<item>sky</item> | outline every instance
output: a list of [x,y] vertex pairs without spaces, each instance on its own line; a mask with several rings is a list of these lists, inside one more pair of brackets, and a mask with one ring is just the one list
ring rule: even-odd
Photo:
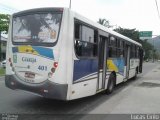
[[[153,31],[153,35],[160,35],[160,18],[157,11],[156,4],[155,0],[71,0],[71,9],[76,12],[95,22],[97,22],[100,18],[104,18],[110,22],[110,25],[113,25],[113,28],[119,27],[125,28],[132,29],[136,28],[136,30],[143,31]],[[45,7],[69,7],[69,4],[70,0],[0,0],[0,13],[6,13],[11,14],[17,11],[34,8]],[[158,6],[160,11],[160,0],[157,0]]]

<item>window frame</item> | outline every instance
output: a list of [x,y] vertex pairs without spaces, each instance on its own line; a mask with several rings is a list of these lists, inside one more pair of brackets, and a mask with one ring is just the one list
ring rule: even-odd
[[[124,59],[124,43],[125,39],[124,41],[123,39],[110,34],[109,39],[108,50],[108,57],[111,58],[120,58],[122,53],[123,57]],[[111,38],[112,36],[115,40],[115,42],[113,46],[111,43]],[[114,53],[115,51],[114,55],[113,53],[113,49],[115,49]],[[111,49],[111,53],[109,53],[109,52]]]
[[[74,48],[75,54],[78,59],[97,59],[98,57],[98,29],[88,24],[77,19],[74,19],[74,34],[73,32],[74,36]],[[75,42],[78,41],[87,43],[92,44],[93,48],[93,52],[92,50],[93,56],[79,56],[76,51],[76,47]],[[93,34],[94,39],[94,43],[92,42],[90,42],[82,40],[82,26],[84,26],[90,28],[94,30],[94,36]],[[76,24],[79,24],[81,28],[79,29],[81,29],[79,35],[80,33],[79,39],[75,38],[76,34],[75,36],[76,32],[75,34],[76,29],[75,31],[76,27],[75,29]],[[96,49],[95,47],[96,45]],[[95,51],[94,50],[95,48]],[[94,54],[95,53],[95,56]]]
[[[52,47],[56,45],[58,41],[60,33],[61,28],[62,26],[61,27],[63,20],[62,22],[63,16],[63,11],[58,11],[56,8],[54,12],[54,9],[47,8],[49,9],[42,9],[28,10],[20,12],[13,14],[12,21],[12,30],[11,34],[12,42],[13,45],[26,45],[37,46],[41,46]],[[38,14],[46,14],[48,13],[57,14],[61,14],[61,19],[60,21],[58,33],[56,41],[52,43],[42,42],[34,42],[36,43],[32,42],[15,42],[13,39],[13,19],[16,17],[20,17],[29,15]]]

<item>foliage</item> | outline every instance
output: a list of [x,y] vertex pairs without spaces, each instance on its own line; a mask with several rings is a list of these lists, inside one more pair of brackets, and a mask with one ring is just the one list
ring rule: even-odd
[[10,16],[6,14],[0,14],[0,61],[1,59],[1,32],[6,33],[8,33],[9,23],[9,18]]
[[112,26],[109,25],[109,21],[103,18],[102,20],[100,17],[98,23],[106,27],[110,28]]
[[139,31],[138,31],[135,29],[128,29],[119,27],[119,28],[113,30],[119,33],[132,39],[136,41],[141,43],[142,42],[139,38]]
[[148,40],[144,40],[143,42],[142,40],[142,45],[145,52],[144,60],[145,58],[145,60],[148,59],[152,59],[153,55],[153,51],[155,54],[155,51],[153,47],[153,45],[152,45],[148,42],[146,41]]
[[6,14],[0,14],[0,31],[3,31],[8,32],[9,20],[9,18],[10,16]]
[[140,40],[139,37],[139,31],[135,29],[127,29],[119,27],[120,28],[115,29],[114,31],[118,32],[119,33],[132,39],[133,40],[134,40],[142,44],[144,51],[145,54],[144,59],[150,59],[154,56],[157,56],[156,51],[153,46],[149,43],[148,44],[147,40]]
[[0,68],[0,76],[6,75],[5,74],[5,69],[4,68]]

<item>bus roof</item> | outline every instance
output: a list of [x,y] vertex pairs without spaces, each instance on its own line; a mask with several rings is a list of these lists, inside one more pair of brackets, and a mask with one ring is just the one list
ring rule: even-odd
[[142,45],[134,40],[131,39],[127,37],[112,30],[111,30],[108,28],[104,26],[99,24],[99,23],[94,22],[83,16],[73,11],[68,8],[58,7],[50,7],[46,8],[36,8],[22,11],[15,13],[12,15],[22,14],[27,12],[36,11],[42,11],[42,10],[44,11],[49,10],[53,10],[53,9],[57,11],[57,10],[59,11],[68,10],[66,11],[71,11],[74,15],[75,17],[84,22],[88,23],[93,26],[112,35],[115,36],[119,37],[120,38],[128,41],[142,47]]
[[106,27],[98,23],[92,21],[85,17],[84,17],[81,15],[73,11],[72,12],[74,13],[75,17],[83,21],[84,22],[89,23],[89,24],[94,26],[95,27],[100,29],[114,36],[116,36],[120,38],[128,41],[142,47],[142,45],[134,40],[131,39],[121,34],[109,29],[109,28]]

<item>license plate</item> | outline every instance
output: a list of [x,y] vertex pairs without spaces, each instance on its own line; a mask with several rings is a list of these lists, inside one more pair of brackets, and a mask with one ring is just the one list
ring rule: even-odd
[[30,78],[34,79],[35,78],[35,74],[30,72],[26,72],[25,75],[26,78]]

